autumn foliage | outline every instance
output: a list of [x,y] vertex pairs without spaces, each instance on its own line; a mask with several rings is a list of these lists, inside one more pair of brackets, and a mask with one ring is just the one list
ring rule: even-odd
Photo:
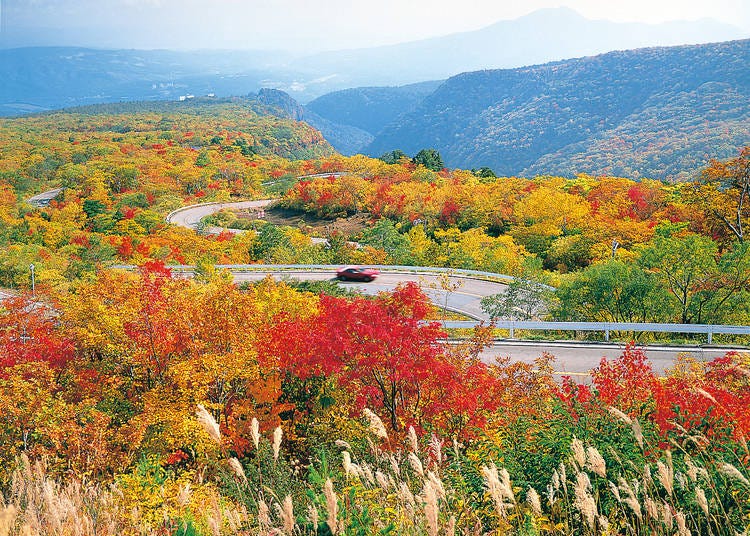
[[[321,376],[335,379],[338,387],[354,398],[352,410],[356,415],[365,408],[378,409],[383,415],[391,430],[398,433],[412,426],[420,430],[449,430],[452,434],[479,425],[486,413],[497,405],[497,395],[490,367],[476,360],[467,366],[458,362],[440,341],[447,336],[438,323],[424,320],[430,308],[427,298],[415,284],[410,283],[389,294],[383,294],[374,299],[359,298],[349,299],[321,296],[317,314],[306,318],[279,322],[268,331],[265,363],[303,380]],[[454,418],[458,415],[464,416],[463,422]]]
[[[532,363],[479,359],[492,333],[483,327],[461,344],[449,344],[427,296],[413,283],[374,296],[313,294],[270,279],[240,287],[216,263],[391,263],[475,269],[528,277],[519,292],[557,286],[546,307],[528,314],[574,319],[747,323],[750,313],[750,250],[743,242],[747,222],[746,150],[730,163],[711,162],[701,182],[681,185],[607,177],[494,178],[483,174],[332,154],[318,133],[306,127],[227,106],[210,120],[197,114],[57,115],[0,121],[0,286],[31,290],[30,263],[36,265],[34,292],[0,304],[0,533],[17,508],[45,513],[59,489],[52,479],[71,478],[68,499],[90,484],[79,504],[111,509],[111,526],[127,526],[126,534],[337,533],[344,524],[351,533],[435,534],[438,521],[459,533],[594,534],[580,505],[597,496],[600,533],[671,534],[681,518],[695,533],[734,534],[747,529],[750,363],[746,353],[732,353],[708,363],[682,359],[664,375],[655,374],[642,348],[629,345],[618,359],[602,361],[585,384],[556,376],[554,357],[546,353]],[[312,243],[307,226],[287,227],[242,217],[245,232],[204,235],[165,224],[165,214],[187,203],[265,197],[272,190],[282,193],[285,208],[314,214],[327,224],[352,215],[362,226],[353,236],[330,230],[327,244]],[[64,194],[44,208],[24,203],[32,192],[64,185]],[[635,509],[628,492],[659,503],[658,517]],[[600,448],[599,460],[590,450],[570,452],[583,440]],[[184,278],[174,264],[195,264],[194,279]],[[548,490],[542,505],[535,504],[532,490]],[[289,513],[290,502],[303,503],[308,513]],[[19,517],[11,533],[30,533]],[[44,503],[31,500],[33,490],[44,490]],[[691,477],[694,459],[706,473]],[[139,266],[131,270],[112,268],[120,262]],[[58,528],[73,518],[51,517]],[[699,485],[710,498],[700,503]]]
[[30,297],[9,298],[3,302],[4,311],[0,318],[0,376],[4,376],[11,367],[26,363],[45,363],[55,370],[61,370],[73,357],[73,341],[67,337],[59,327],[54,309]]

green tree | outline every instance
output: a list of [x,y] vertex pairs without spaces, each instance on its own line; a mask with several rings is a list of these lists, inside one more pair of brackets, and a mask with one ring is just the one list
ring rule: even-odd
[[280,248],[287,248],[291,247],[290,239],[279,227],[271,223],[265,223],[260,227],[255,238],[250,247],[250,254],[253,259],[272,262],[274,250]]
[[389,256],[392,263],[399,264],[410,264],[412,259],[410,252],[410,243],[408,238],[400,233],[391,220],[384,218],[378,221],[375,225],[364,230],[361,236],[360,242],[385,251]]
[[83,211],[89,218],[93,218],[95,216],[99,214],[106,213],[107,209],[106,205],[102,202],[98,200],[87,199],[83,201]]
[[117,193],[121,193],[126,190],[134,190],[138,186],[139,180],[139,175],[138,170],[134,167],[126,166],[122,166],[115,169],[112,174],[107,180],[107,184],[112,192]]
[[552,314],[557,319],[571,321],[629,322],[649,322],[669,319],[670,311],[664,304],[669,302],[669,296],[656,275],[648,272],[635,264],[612,259],[605,262],[595,264],[571,276],[560,285],[555,293],[556,305]]
[[679,310],[679,322],[684,323],[699,323],[705,320],[704,315],[708,302],[716,298],[713,283],[719,274],[716,261],[717,251],[717,244],[709,238],[691,233],[684,236],[657,236],[641,253],[640,264],[657,276],[669,291]]
[[530,320],[541,315],[545,310],[552,290],[541,282],[518,278],[510,283],[506,292],[483,297],[480,303],[482,309],[491,319]]
[[713,298],[707,305],[703,318],[709,318],[711,322],[720,323],[747,324],[750,313],[750,245],[747,241],[743,243],[736,243],[734,248],[721,256],[718,262],[719,277],[713,281],[713,286],[706,289],[707,293],[713,294]]
[[195,161],[195,165],[198,167],[204,167],[208,166],[211,162],[211,160],[207,150],[204,150],[200,152]]
[[435,149],[431,148],[429,149],[422,149],[416,154],[412,160],[414,164],[421,165],[430,170],[435,171],[441,171],[444,167],[443,161],[440,153]]
[[491,168],[487,167],[482,167],[478,169],[473,169],[471,170],[474,175],[480,178],[497,178],[497,176]]
[[408,158],[406,154],[402,151],[397,149],[385,153],[378,158],[388,164],[398,164],[404,158]]
[[72,188],[74,189],[80,187],[86,179],[87,171],[86,166],[70,163],[66,163],[57,170],[57,176],[60,183],[63,188]]

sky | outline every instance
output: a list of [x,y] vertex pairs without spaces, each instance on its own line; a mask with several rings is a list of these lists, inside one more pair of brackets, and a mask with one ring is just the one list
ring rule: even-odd
[[501,20],[514,19],[541,8],[566,6],[591,19],[652,23],[709,18],[737,26],[750,34],[750,0],[523,0],[334,0],[0,0],[0,44],[5,46],[48,45],[73,45],[111,48],[230,49],[290,50],[300,52],[367,47],[409,41],[477,29]]

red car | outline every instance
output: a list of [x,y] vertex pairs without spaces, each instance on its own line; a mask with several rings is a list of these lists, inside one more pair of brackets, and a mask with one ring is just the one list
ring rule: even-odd
[[360,281],[369,282],[374,280],[379,274],[378,270],[369,268],[365,268],[358,266],[346,266],[336,271],[338,281],[339,280],[346,281]]

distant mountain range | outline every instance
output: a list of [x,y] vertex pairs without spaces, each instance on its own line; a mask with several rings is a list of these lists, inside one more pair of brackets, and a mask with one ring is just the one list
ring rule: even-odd
[[459,73],[478,69],[514,67],[640,46],[707,42],[747,37],[739,28],[709,20],[648,25],[588,20],[567,8],[541,10],[513,21],[502,21],[480,30],[386,47],[330,52],[302,57],[280,52],[256,51],[206,51],[182,52],[159,50],[106,50],[66,47],[47,47],[0,49],[0,113],[5,115],[95,103],[134,100],[176,100],[181,96],[214,94],[218,96],[243,95],[267,87],[282,89],[300,101],[305,102],[332,91],[359,86],[400,85],[445,78]]
[[[478,71],[451,77],[418,104],[404,101],[403,115],[393,108],[386,115],[397,118],[379,131],[369,145],[360,149],[373,157],[398,148],[411,155],[423,148],[438,148],[449,167],[475,168],[489,166],[500,176],[549,174],[571,176],[577,173],[620,175],[636,178],[683,179],[691,177],[712,158],[735,157],[740,147],[750,144],[750,39],[715,44],[630,50],[515,69]],[[358,100],[344,97],[338,100],[347,109],[334,111],[331,99],[324,97],[308,105],[326,119],[349,120],[351,128],[372,128],[373,118],[366,115],[372,104],[353,106]],[[381,95],[380,100],[396,103],[400,89],[367,92]],[[389,100],[381,96],[384,91],[395,95]],[[319,103],[329,103],[328,110]]]
[[221,96],[244,95],[260,88],[273,66],[282,63],[286,58],[257,52],[219,51],[206,51],[189,53],[172,51],[108,50],[62,47],[0,49],[0,116],[91,104],[143,100],[177,100],[182,96],[204,96],[211,93]]
[[610,51],[647,47],[717,42],[750,37],[746,32],[736,27],[708,19],[655,24],[627,23],[587,19],[571,9],[560,7],[539,10],[514,20],[501,21],[479,30],[400,44],[366,49],[328,52],[292,61],[289,65],[304,72],[309,71],[342,83],[347,87],[371,85],[394,85],[445,78],[462,72],[486,69],[519,67],[557,60],[598,54]]

